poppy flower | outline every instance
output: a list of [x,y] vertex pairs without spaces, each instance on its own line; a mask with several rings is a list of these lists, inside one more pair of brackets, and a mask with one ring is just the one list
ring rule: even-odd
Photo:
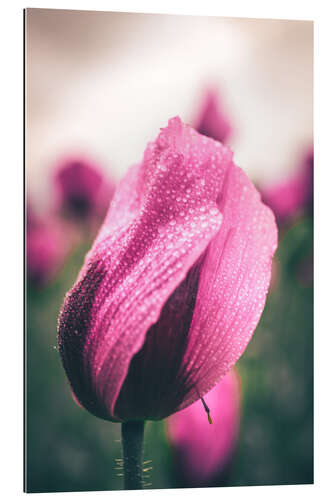
[[292,176],[277,184],[262,190],[262,196],[265,203],[272,208],[279,224],[283,224],[295,216],[302,212],[308,211],[312,212],[313,208],[313,176],[314,156],[312,148],[302,159],[295,172]]
[[201,135],[175,117],[160,133],[155,141],[148,144],[141,163],[132,167],[118,186],[107,215],[74,286],[67,295],[59,318],[58,331],[59,352],[73,392],[80,405],[98,417],[115,421],[162,419],[194,402],[208,392],[231,369],[243,352],[258,322],[263,309],[270,278],[272,257],[277,243],[277,229],[272,211],[262,203],[258,192],[243,171],[234,165],[231,151],[219,142]]
[[49,215],[43,217],[36,214],[28,203],[26,212],[26,241],[27,273],[28,281],[37,286],[44,286],[53,278],[60,269],[69,250],[69,240],[65,238],[65,234],[60,221],[53,216]]
[[217,91],[213,89],[211,89],[206,92],[202,104],[197,117],[194,122],[194,127],[199,133],[212,138],[223,143],[228,139],[231,133],[231,126],[229,120],[221,108],[220,101]]
[[54,176],[55,189],[56,193],[56,204],[58,211],[63,213],[69,217],[77,220],[86,221],[93,218],[97,218],[102,219],[105,215],[114,191],[114,186],[104,175],[97,165],[84,158],[76,157],[70,157],[60,162],[56,169]]
[[238,436],[240,420],[240,403],[241,397],[239,376],[233,368],[205,397],[206,403],[211,411],[214,425],[207,425],[207,420],[203,411],[201,401],[197,402],[183,410],[174,414],[167,419],[166,424],[167,433],[173,452],[177,469],[181,474],[184,483],[188,486],[205,486],[225,469],[232,459]]

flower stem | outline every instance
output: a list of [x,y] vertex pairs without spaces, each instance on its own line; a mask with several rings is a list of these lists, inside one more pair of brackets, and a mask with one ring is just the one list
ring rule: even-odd
[[124,472],[124,489],[129,490],[142,489],[142,463],[143,447],[144,425],[144,421],[130,421],[122,423],[122,442],[123,450]]

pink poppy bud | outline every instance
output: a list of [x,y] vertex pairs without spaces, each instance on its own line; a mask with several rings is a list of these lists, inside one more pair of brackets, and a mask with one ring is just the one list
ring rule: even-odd
[[205,401],[210,410],[213,425],[209,425],[200,400],[185,409],[167,418],[167,434],[173,448],[176,465],[184,477],[187,486],[203,486],[208,484],[211,479],[222,472],[224,468],[230,461],[234,453],[238,435],[240,419],[240,380],[237,373],[233,368],[205,397]]
[[313,197],[313,169],[314,157],[312,149],[302,160],[296,172],[289,178],[278,184],[263,190],[262,194],[263,200],[272,209],[276,216],[278,223],[282,224],[298,214],[307,210],[312,211]]
[[70,217],[80,220],[86,220],[92,217],[104,218],[114,191],[114,185],[106,179],[104,175],[97,165],[93,164],[84,158],[73,157],[63,160],[57,167],[54,178],[56,191],[56,202],[58,209]]
[[60,269],[64,262],[65,257],[69,249],[69,243],[59,222],[56,218],[50,215],[43,218],[35,214],[28,203],[27,208],[26,241],[27,269],[27,276],[30,282],[36,285],[40,286],[44,285],[53,278]]
[[231,151],[220,143],[199,134],[176,117],[170,120],[154,142],[148,144],[141,164],[132,167],[119,185],[104,222],[74,286],[67,295],[59,318],[58,333],[60,355],[73,392],[82,406],[98,417],[111,420],[161,419],[191,404],[212,389],[237,361],[249,341],[262,313],[270,280],[272,256],[277,246],[277,231],[273,213],[261,202],[259,194],[244,172],[233,164]]
[[222,111],[220,105],[218,92],[212,89],[206,92],[199,114],[194,123],[194,127],[199,133],[212,138],[223,143],[228,139],[231,133],[231,126],[229,121]]

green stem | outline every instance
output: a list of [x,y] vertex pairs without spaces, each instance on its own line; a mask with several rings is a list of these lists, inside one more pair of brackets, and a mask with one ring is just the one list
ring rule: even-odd
[[122,423],[122,441],[123,451],[124,473],[124,489],[129,490],[142,489],[142,463],[143,447],[144,425],[144,421],[130,421]]

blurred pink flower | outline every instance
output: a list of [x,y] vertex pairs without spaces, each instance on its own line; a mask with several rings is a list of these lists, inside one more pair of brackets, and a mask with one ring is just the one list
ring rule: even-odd
[[173,448],[177,468],[179,468],[188,486],[203,486],[208,484],[210,480],[223,471],[224,467],[230,462],[236,445],[238,435],[240,419],[240,380],[237,372],[233,369],[205,396],[205,400],[210,410],[214,425],[209,425],[201,402],[199,401],[167,418],[167,434]]
[[95,217],[102,219],[105,215],[114,192],[115,187],[113,183],[108,180],[98,166],[83,158],[77,157],[72,157],[64,160],[60,163],[56,169],[54,178],[56,191],[56,202],[58,210],[75,219],[85,221]]
[[313,207],[313,168],[314,158],[313,149],[305,155],[294,174],[289,178],[278,184],[262,190],[262,197],[264,202],[271,207],[276,216],[278,223],[282,224],[302,212],[308,210],[312,211]]
[[48,283],[62,267],[66,255],[69,249],[69,242],[59,221],[54,217],[50,215],[41,217],[34,213],[28,202],[26,217],[26,240],[27,274],[28,280],[35,285],[42,286]]
[[277,231],[273,213],[261,202],[259,194],[243,171],[234,165],[231,151],[220,143],[199,134],[176,117],[170,120],[154,142],[148,144],[141,164],[132,167],[119,185],[104,222],[74,286],[67,295],[59,318],[58,335],[60,355],[74,394],[81,405],[95,415],[108,420],[161,419],[191,404],[210,390],[231,369],[243,352],[259,320],[265,301],[270,278],[272,257],[277,243]]
[[229,121],[222,111],[217,91],[211,89],[205,93],[203,102],[193,126],[199,133],[212,138],[223,143],[227,140],[231,133],[231,126]]

